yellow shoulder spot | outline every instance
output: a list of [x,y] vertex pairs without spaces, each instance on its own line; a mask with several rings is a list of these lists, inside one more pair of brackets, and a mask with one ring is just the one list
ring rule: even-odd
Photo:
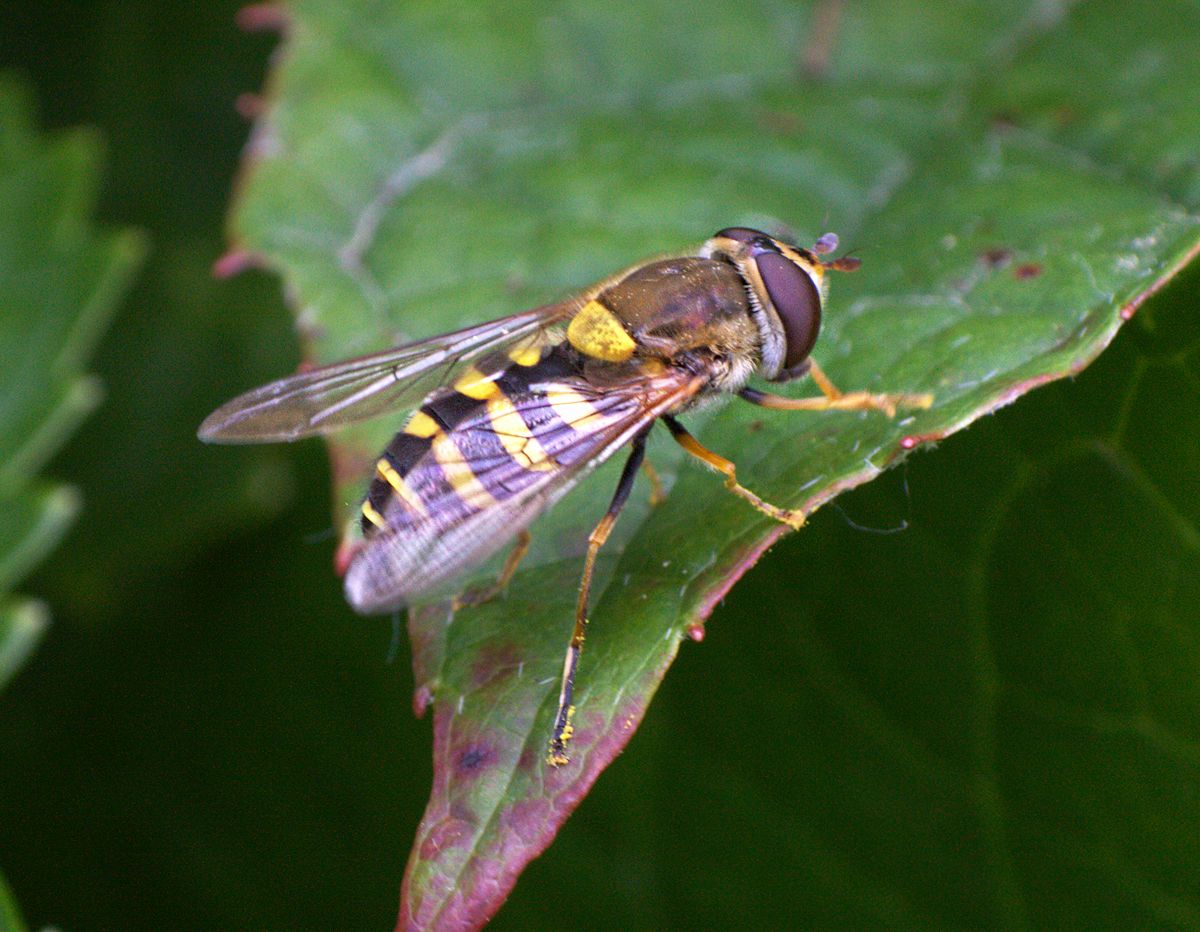
[[589,356],[609,362],[622,362],[630,359],[636,348],[636,344],[613,313],[598,301],[592,299],[572,318],[567,330],[568,341],[577,350]]
[[477,400],[486,400],[497,395],[499,390],[495,383],[495,375],[485,375],[472,365],[454,382],[453,387],[455,391]]
[[404,428],[404,433],[421,438],[430,438],[435,436],[440,430],[438,423],[431,417],[423,411],[418,410],[411,417]]

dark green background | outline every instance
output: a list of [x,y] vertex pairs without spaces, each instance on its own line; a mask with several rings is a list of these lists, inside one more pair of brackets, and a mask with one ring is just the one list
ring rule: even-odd
[[[685,647],[633,743],[518,887],[496,926],[642,927],[832,925],[1058,926],[1187,925],[1197,911],[1197,553],[1186,532],[1197,525],[1196,274],[1145,309],[1106,355],[1076,382],[1047,388],[838,503],[858,525],[911,528],[888,536],[859,530],[831,508],[772,552],[714,615],[703,647]],[[94,362],[110,395],[49,470],[83,489],[86,510],[64,544],[23,590],[47,598],[56,618],[43,646],[0,700],[0,864],[29,922],[70,928],[381,928],[392,924],[401,873],[430,782],[428,724],[412,719],[406,649],[389,665],[389,622],[352,617],[331,571],[326,467],[321,447],[213,450],[194,441],[195,425],[220,400],[293,368],[298,355],[275,279],[254,274],[218,284],[209,277],[247,124],[233,110],[238,93],[260,88],[274,37],[238,33],[232,3],[7,4],[0,11],[0,63],[30,78],[47,128],[97,125],[111,146],[100,219],[149,231],[153,255]],[[984,754],[1005,796],[994,822],[971,811],[942,758]],[[1172,499],[1171,508],[1131,493],[1137,484],[1101,448],[1126,404],[1125,449]],[[1193,726],[1189,736],[1105,732],[1129,704]],[[963,708],[943,704],[956,691],[971,699]],[[1127,697],[1118,686],[1133,681],[1146,695]]]

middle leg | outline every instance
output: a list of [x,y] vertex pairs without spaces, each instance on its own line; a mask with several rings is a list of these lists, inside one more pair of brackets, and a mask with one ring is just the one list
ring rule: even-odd
[[725,475],[725,486],[737,496],[745,500],[762,513],[795,529],[802,527],[805,521],[805,515],[801,509],[785,509],[767,502],[737,482],[735,464],[705,447],[681,424],[673,417],[664,415],[663,419],[677,442],[690,454]]

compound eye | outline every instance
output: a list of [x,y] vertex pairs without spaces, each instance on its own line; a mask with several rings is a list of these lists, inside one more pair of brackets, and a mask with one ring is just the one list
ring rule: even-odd
[[727,238],[745,244],[752,244],[755,240],[766,239],[765,235],[759,231],[748,228],[740,227],[733,227],[724,229],[715,234],[715,238]]
[[816,341],[820,327],[821,307],[820,295],[810,276],[797,264],[778,254],[764,253],[756,257],[757,268],[769,298],[778,315],[783,327],[786,347],[781,376],[786,379],[801,374],[803,370],[792,372],[805,363]]

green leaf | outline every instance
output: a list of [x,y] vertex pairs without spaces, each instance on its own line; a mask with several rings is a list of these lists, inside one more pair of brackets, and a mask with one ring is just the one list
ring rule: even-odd
[[[76,491],[35,479],[38,470],[100,399],[100,387],[79,369],[103,329],[144,248],[132,232],[98,233],[90,227],[100,150],[95,137],[79,130],[46,140],[35,134],[27,93],[11,79],[0,77],[0,302],[0,515],[0,596],[11,588],[57,544],[79,510]],[[4,609],[0,632],[0,683],[11,675],[45,625],[44,610],[30,602],[13,602]]]
[[22,932],[26,928],[11,892],[4,880],[0,874],[0,928],[8,932]]
[[48,624],[48,614],[43,604],[32,600],[19,600],[0,605],[0,688],[3,688],[32,652]]
[[[80,368],[106,324],[143,250],[140,238],[130,232],[100,233],[91,227],[100,152],[96,138],[80,130],[45,139],[35,133],[28,96],[12,79],[0,77],[0,328],[0,544],[0,599],[56,545],[80,509],[76,490],[37,479],[37,473],[83,417],[99,404],[100,386]],[[0,685],[29,653],[46,622],[45,609],[35,602],[6,601],[0,611]]]
[[[1188,60],[1200,37],[1195,4],[1171,1],[1136,19],[1115,1],[1079,5],[1027,2],[822,5],[818,9],[705,2],[689,7],[685,25],[673,3],[430,6],[297,0],[274,79],[274,97],[255,130],[233,226],[236,245],[282,273],[312,359],[322,363],[549,301],[650,254],[687,247],[732,223],[793,231],[802,244],[831,227],[865,260],[862,272],[835,282],[816,359],[843,388],[935,393],[934,408],[891,421],[873,414],[784,415],[732,405],[689,422],[704,444],[737,462],[742,481],[771,501],[810,510],[1041,384],[1080,372],[1109,342],[1127,317],[1200,249],[1200,166],[1194,154],[1200,115],[1173,102],[1195,98],[1200,83]],[[443,605],[411,613],[418,710],[434,702],[435,785],[407,871],[401,925],[475,925],[488,918],[634,731],[686,632],[694,634],[727,589],[783,533],[654,439],[649,454],[672,487],[668,502],[653,510],[635,501],[603,561],[578,688],[578,730],[570,766],[547,770],[543,760],[585,535],[608,502],[619,463],[606,466],[534,527],[535,548],[504,599],[451,617]],[[335,442],[335,497],[351,520],[371,458],[398,425],[398,419],[347,432]],[[824,63],[817,77],[798,74],[797,61]]]

